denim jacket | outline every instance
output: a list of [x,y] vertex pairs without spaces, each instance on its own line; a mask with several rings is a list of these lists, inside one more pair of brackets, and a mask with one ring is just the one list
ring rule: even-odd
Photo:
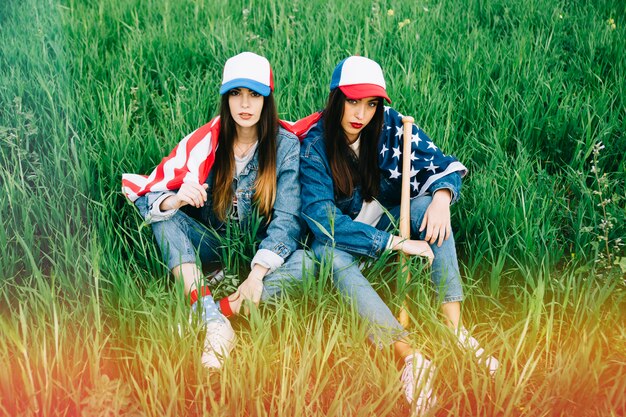
[[[261,240],[257,254],[269,251],[273,252],[273,257],[280,256],[280,264],[298,248],[303,228],[300,217],[300,213],[299,152],[299,142],[296,136],[280,127],[277,139],[276,171],[277,179],[276,199],[273,207],[271,220],[268,226],[264,221],[257,235]],[[258,170],[258,149],[233,183],[234,191],[237,198],[237,218],[244,227],[250,219],[253,212],[253,198]],[[135,204],[148,224],[169,219],[177,210],[160,211],[159,206],[163,200],[175,192],[151,192],[136,200]],[[184,206],[181,210],[204,225],[220,230],[224,227],[224,223],[218,219],[213,210],[213,201],[212,197],[214,182],[214,174],[212,170],[207,178],[207,199],[203,207],[197,208],[190,206]],[[269,269],[273,270],[280,265],[275,265]]]
[[[339,249],[356,254],[377,258],[385,250],[391,235],[370,225],[353,220],[359,213],[364,202],[360,192],[360,186],[356,186],[351,196],[339,198],[334,195],[334,184],[325,146],[323,128],[312,129],[302,143],[300,158],[300,172],[302,207],[302,216],[314,234],[316,239],[323,244],[333,243]],[[380,173],[379,195],[375,198],[387,209],[400,205],[401,180],[391,180]],[[429,195],[442,188],[450,189],[454,201],[458,200],[461,186],[461,175],[457,172],[453,172],[432,182],[428,189]]]

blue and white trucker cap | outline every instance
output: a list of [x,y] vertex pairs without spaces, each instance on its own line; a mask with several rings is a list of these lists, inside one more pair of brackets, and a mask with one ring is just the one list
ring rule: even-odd
[[268,96],[272,92],[274,88],[272,71],[269,62],[266,58],[250,52],[243,52],[227,60],[223,72],[223,78],[220,93],[222,95],[235,88],[247,88],[256,92],[264,96]]

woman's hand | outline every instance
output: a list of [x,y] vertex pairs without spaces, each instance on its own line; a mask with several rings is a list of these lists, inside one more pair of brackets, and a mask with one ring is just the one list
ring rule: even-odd
[[174,209],[178,209],[186,205],[191,205],[198,208],[203,206],[207,198],[207,192],[208,184],[187,183],[183,183],[177,193],[163,200],[160,205],[160,209],[163,211]]
[[263,279],[268,270],[268,269],[258,264],[256,264],[248,276],[246,280],[241,283],[236,292],[230,295],[228,299],[231,305],[231,309],[234,313],[238,313],[243,305],[244,308],[244,313],[248,314],[249,310],[244,301],[248,300],[258,306],[261,298],[263,287]]
[[426,230],[425,241],[431,244],[437,242],[437,246],[441,247],[443,241],[448,239],[451,234],[450,205],[451,197],[449,189],[439,189],[433,196],[432,200],[425,213],[419,231]]
[[403,239],[397,236],[393,236],[392,246],[392,250],[401,251],[407,255],[414,256],[419,256],[428,258],[429,264],[431,266],[434,259],[434,254],[430,246],[426,241],[422,240],[413,240]]

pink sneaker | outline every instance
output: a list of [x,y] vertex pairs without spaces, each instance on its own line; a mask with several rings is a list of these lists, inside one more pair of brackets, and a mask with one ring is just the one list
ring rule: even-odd
[[419,353],[415,353],[405,358],[405,364],[401,378],[406,398],[408,403],[415,406],[415,415],[420,415],[424,413],[436,404],[436,398],[433,394],[432,387],[432,382],[435,371],[435,367]]
[[456,335],[460,347],[474,352],[480,363],[484,364],[488,369],[492,377],[499,367],[499,361],[494,357],[485,353],[485,351],[474,337],[470,336],[468,330],[461,326]]

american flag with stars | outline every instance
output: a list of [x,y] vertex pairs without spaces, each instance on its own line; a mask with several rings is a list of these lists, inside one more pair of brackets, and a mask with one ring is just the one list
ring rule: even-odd
[[[204,183],[213,164],[219,131],[219,117],[217,117],[184,138],[173,150],[153,171],[150,175],[122,174],[122,191],[133,202],[140,196],[152,191],[176,190],[186,181]],[[411,198],[425,194],[429,186],[436,180],[453,172],[459,172],[463,177],[467,172],[467,168],[452,156],[444,154],[418,126],[413,125],[411,141]],[[403,132],[402,115],[392,108],[386,106],[384,113],[384,125],[379,141],[379,166],[383,175],[392,182],[396,181],[401,182]],[[295,122],[280,121],[281,127],[296,135],[301,141],[310,130],[317,127],[323,113],[318,112]]]
[[[411,198],[425,194],[431,184],[435,181],[453,172],[458,172],[462,176],[466,175],[468,169],[454,157],[450,155],[445,155],[434,143],[415,123],[412,128],[411,147],[411,165],[410,170]],[[401,182],[402,172],[402,155],[404,130],[402,121],[403,115],[391,107],[385,106],[384,111],[384,125],[379,141],[379,165],[381,172],[388,180]]]

